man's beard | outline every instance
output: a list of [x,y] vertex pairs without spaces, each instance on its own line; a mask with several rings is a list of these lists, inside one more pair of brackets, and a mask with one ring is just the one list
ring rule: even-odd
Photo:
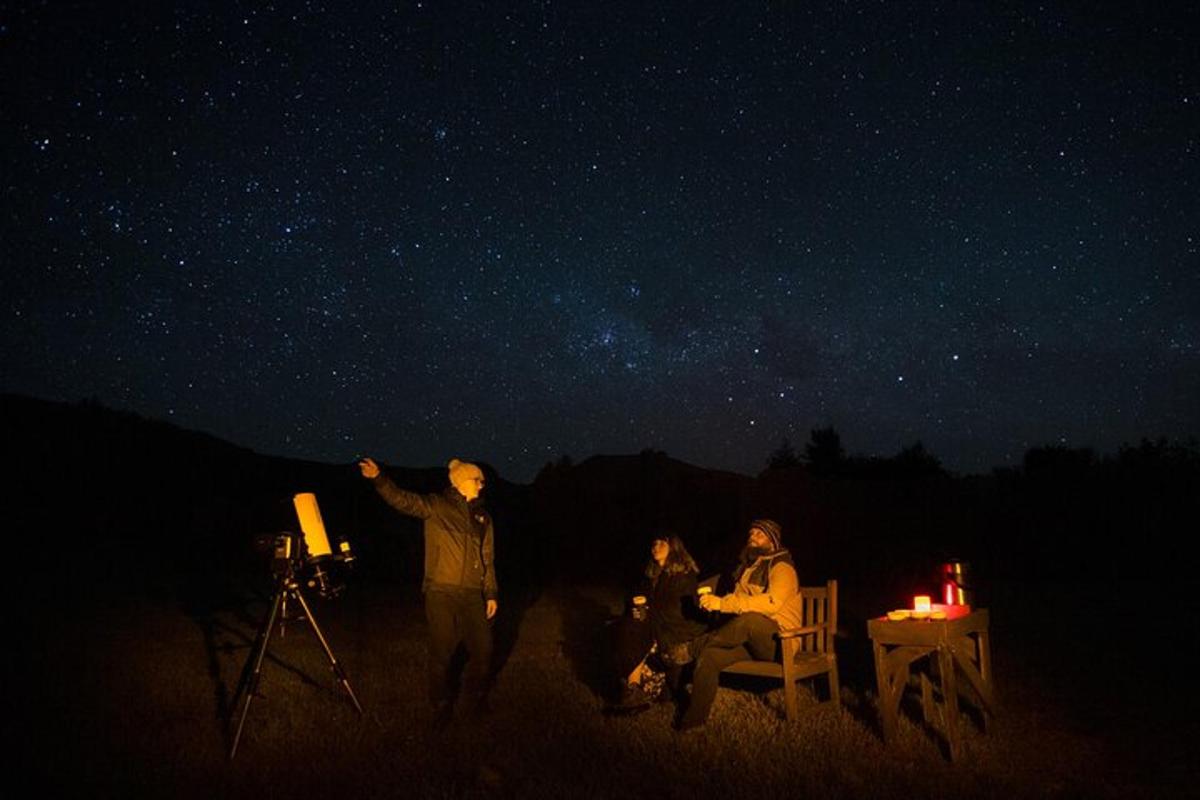
[[772,551],[770,547],[760,547],[748,544],[741,551],[740,559],[742,563],[747,564],[762,556],[768,555]]

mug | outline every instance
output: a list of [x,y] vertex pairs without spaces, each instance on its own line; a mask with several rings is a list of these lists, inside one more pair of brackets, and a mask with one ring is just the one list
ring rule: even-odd
[[647,598],[643,595],[637,595],[632,598],[633,605],[632,614],[633,618],[637,620],[644,620],[646,617],[646,606]]

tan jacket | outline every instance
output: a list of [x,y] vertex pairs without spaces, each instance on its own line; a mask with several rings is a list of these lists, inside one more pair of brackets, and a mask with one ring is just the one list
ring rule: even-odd
[[[801,627],[803,618],[803,608],[797,573],[789,558],[778,558],[786,550],[758,557],[739,577],[733,593],[722,596],[720,610],[725,613],[741,614],[751,612],[761,613],[775,621],[781,629]],[[774,559],[770,567],[766,587],[760,586],[750,580],[760,565]]]

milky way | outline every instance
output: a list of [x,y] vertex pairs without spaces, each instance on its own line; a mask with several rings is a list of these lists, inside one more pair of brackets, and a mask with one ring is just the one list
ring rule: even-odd
[[0,389],[67,401],[85,398],[210,432],[263,452],[339,463],[365,452],[392,463],[432,466],[457,456],[487,461],[513,480],[528,480],[547,460],[653,448],[704,466],[755,473],[784,436],[800,447],[812,428],[835,425],[851,453],[888,455],[920,439],[951,470],[970,472],[1019,461],[1026,448],[1050,443],[1111,449],[1144,437],[1196,435],[1200,394],[1197,10],[1142,10],[1129,3],[632,3],[323,3],[198,3],[192,8],[18,4],[0,15],[3,359]]

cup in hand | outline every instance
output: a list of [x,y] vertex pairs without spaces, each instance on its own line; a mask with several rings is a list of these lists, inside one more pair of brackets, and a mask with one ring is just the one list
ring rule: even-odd
[[637,595],[632,598],[633,607],[632,612],[634,619],[643,620],[646,618],[647,610],[647,598],[642,595]]

